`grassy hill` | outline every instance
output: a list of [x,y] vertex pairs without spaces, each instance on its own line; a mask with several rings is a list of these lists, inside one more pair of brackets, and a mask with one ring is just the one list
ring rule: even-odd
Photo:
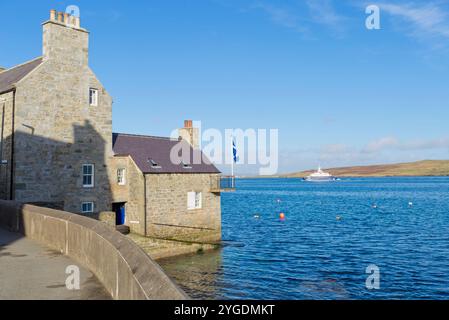
[[[449,176],[449,160],[426,160],[412,163],[404,163],[385,165],[359,166],[339,168],[335,168],[323,169],[324,171],[329,172],[333,175],[339,177],[375,177],[398,176]],[[311,170],[285,175],[285,177],[305,177],[316,170]]]

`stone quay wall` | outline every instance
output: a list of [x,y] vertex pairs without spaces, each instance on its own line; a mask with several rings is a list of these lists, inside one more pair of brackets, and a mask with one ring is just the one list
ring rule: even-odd
[[117,232],[112,230],[105,223],[75,214],[29,205],[24,205],[16,202],[0,200],[0,226],[13,232],[17,232],[50,248],[68,256],[93,272],[113,298],[117,300],[171,300],[188,299],[187,295],[178,287],[148,255],[131,240]]

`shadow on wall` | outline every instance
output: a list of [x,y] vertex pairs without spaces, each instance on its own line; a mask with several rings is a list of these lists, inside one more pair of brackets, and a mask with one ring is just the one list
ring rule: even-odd
[[0,238],[0,252],[2,247],[17,240],[25,235],[19,234],[20,226],[24,225],[23,216],[21,215],[17,215],[16,212],[22,212],[24,205],[19,203],[11,204],[6,206],[1,203],[2,200],[0,200],[0,228],[1,228],[10,232],[16,232],[18,236],[10,239],[4,239]]
[[[109,180],[107,163],[112,155],[111,137],[104,137],[96,131],[92,124],[87,121],[82,125],[73,125],[73,131],[56,138],[49,138],[34,134],[34,128],[21,126],[15,134],[2,139],[1,147],[3,158],[9,162],[2,166],[0,184],[1,196],[7,199],[12,198],[17,201],[0,201],[0,227],[16,234],[0,237],[0,250],[24,236],[68,256],[88,269],[97,277],[111,296],[115,299],[137,300],[152,299],[184,299],[188,298],[149,256],[130,239],[113,230],[104,223],[72,213],[81,213],[81,203],[91,201],[95,203],[95,212],[107,211],[111,210],[111,188]],[[92,184],[88,187],[83,187],[83,168],[84,164],[93,164],[95,168]],[[63,208],[66,212],[49,209],[44,207]],[[40,204],[35,206],[28,204]]]
[[[0,199],[10,200],[63,210],[74,213],[82,213],[82,203],[93,203],[93,209],[95,213],[112,210],[112,194],[107,165],[112,155],[112,136],[108,142],[95,129],[89,121],[85,121],[83,125],[73,125],[73,133],[53,138],[44,137],[34,134],[34,128],[22,124],[17,130],[15,134],[2,139],[1,148],[2,160],[7,161],[0,167]],[[94,165],[93,176],[86,170],[83,177],[83,165]],[[57,132],[56,127],[48,129]],[[107,154],[107,150],[111,151]]]

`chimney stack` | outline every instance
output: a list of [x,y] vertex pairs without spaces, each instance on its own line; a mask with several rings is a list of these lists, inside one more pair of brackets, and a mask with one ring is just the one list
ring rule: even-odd
[[84,65],[88,65],[88,48],[89,32],[86,30],[80,27],[80,19],[77,13],[72,14],[68,12],[59,12],[53,9],[50,12],[50,20],[43,23],[43,54],[44,60],[54,59],[67,64],[82,66]]
[[184,128],[179,129],[179,137],[187,142],[195,149],[199,149],[199,128],[194,128],[193,125],[193,121],[191,120],[185,120],[184,123]]

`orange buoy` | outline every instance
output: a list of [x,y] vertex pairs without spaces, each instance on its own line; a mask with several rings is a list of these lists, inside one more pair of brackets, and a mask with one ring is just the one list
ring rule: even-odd
[[283,220],[285,219],[285,214],[284,213],[280,213],[280,219]]

